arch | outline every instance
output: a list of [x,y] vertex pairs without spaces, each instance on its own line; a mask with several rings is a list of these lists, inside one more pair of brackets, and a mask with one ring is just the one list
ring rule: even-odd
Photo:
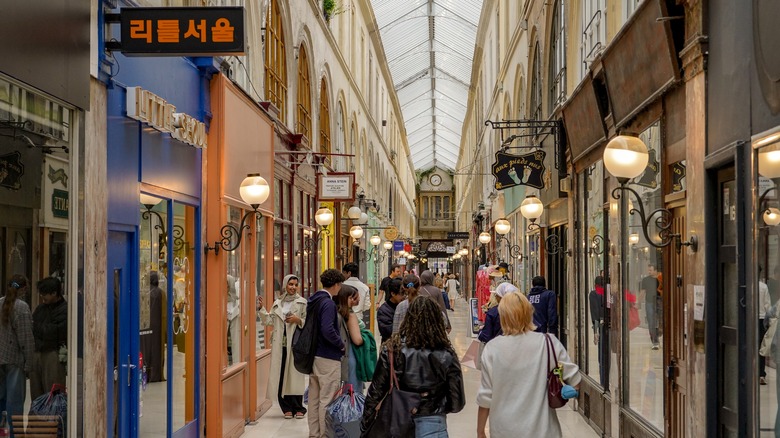
[[514,103],[515,101],[514,115],[521,119],[526,118],[525,113],[525,102],[523,98],[524,94],[525,86],[525,82],[523,68],[522,64],[518,64],[516,68],[515,79],[515,83],[514,88],[515,96]]
[[357,152],[356,154],[357,146],[357,127],[353,116],[353,120],[350,121],[349,144],[348,143],[347,153],[353,156],[351,160],[350,171],[357,172],[356,166],[356,162]]
[[332,152],[331,145],[331,128],[330,105],[330,101],[327,82],[325,77],[322,77],[320,81],[320,103],[319,126],[319,147],[321,153],[329,154]]
[[275,105],[279,110],[281,119],[286,121],[287,109],[287,95],[288,89],[286,45],[287,38],[285,30],[286,29],[282,6],[278,0],[270,0],[266,17],[265,39],[265,57],[264,61],[265,73],[265,89],[266,99]]
[[[347,128],[344,104],[342,100],[338,99],[336,106],[337,107],[336,122],[335,152],[341,154],[348,154],[346,147],[347,147]],[[338,156],[334,159],[336,171],[346,171],[346,167],[345,163],[349,160],[344,157]]]
[[541,120],[543,101],[541,68],[541,60],[540,45],[538,40],[536,40],[533,46],[533,50],[531,54],[532,63],[529,78],[530,83],[528,96],[529,102],[528,107],[528,118],[535,120]]

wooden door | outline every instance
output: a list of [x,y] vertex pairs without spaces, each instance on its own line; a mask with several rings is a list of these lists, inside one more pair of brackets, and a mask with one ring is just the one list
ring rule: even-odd
[[[687,249],[683,246],[679,252],[674,241],[666,251],[665,270],[662,274],[663,324],[665,340],[664,345],[664,362],[666,369],[665,400],[666,437],[681,438],[686,437],[686,414],[688,381],[687,376],[687,347],[690,337],[686,320],[689,306],[686,299],[685,280],[685,253]],[[670,208],[673,214],[672,233],[680,233],[682,241],[686,241],[686,213],[684,205],[674,208]]]

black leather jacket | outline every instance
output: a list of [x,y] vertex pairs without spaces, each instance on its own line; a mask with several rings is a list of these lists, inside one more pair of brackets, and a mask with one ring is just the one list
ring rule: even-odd
[[[465,402],[465,394],[461,367],[457,356],[452,352],[445,350],[419,350],[403,346],[400,353],[395,352],[395,371],[402,390],[416,392],[421,395],[421,402],[415,416],[426,416],[459,412],[463,409]],[[378,404],[388,392],[390,385],[390,372],[387,346],[383,346],[366,399],[361,429],[366,430],[371,423]]]

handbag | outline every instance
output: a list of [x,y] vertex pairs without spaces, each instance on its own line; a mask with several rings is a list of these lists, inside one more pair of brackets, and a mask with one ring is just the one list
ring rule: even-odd
[[377,406],[374,419],[369,429],[360,436],[363,437],[381,437],[398,438],[413,437],[415,433],[413,416],[417,411],[420,401],[420,394],[412,392],[400,390],[395,370],[393,349],[388,348],[390,367],[390,387],[387,393]]
[[630,304],[628,315],[628,327],[629,331],[631,331],[639,326],[641,323],[638,310],[634,304]]
[[[553,343],[549,335],[545,333],[547,352],[548,375],[547,376],[547,391],[548,405],[554,409],[562,407],[569,401],[563,398],[561,392],[564,385],[562,377],[563,370],[563,366],[558,362]],[[551,368],[551,364],[550,357],[552,354],[554,367]]]

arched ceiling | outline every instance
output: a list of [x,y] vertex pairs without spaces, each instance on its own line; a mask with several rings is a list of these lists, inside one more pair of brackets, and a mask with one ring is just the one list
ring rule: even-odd
[[434,167],[454,170],[458,159],[462,126],[465,116],[477,28],[483,0],[371,0],[392,79],[401,107],[413,164],[416,170],[424,170]]

